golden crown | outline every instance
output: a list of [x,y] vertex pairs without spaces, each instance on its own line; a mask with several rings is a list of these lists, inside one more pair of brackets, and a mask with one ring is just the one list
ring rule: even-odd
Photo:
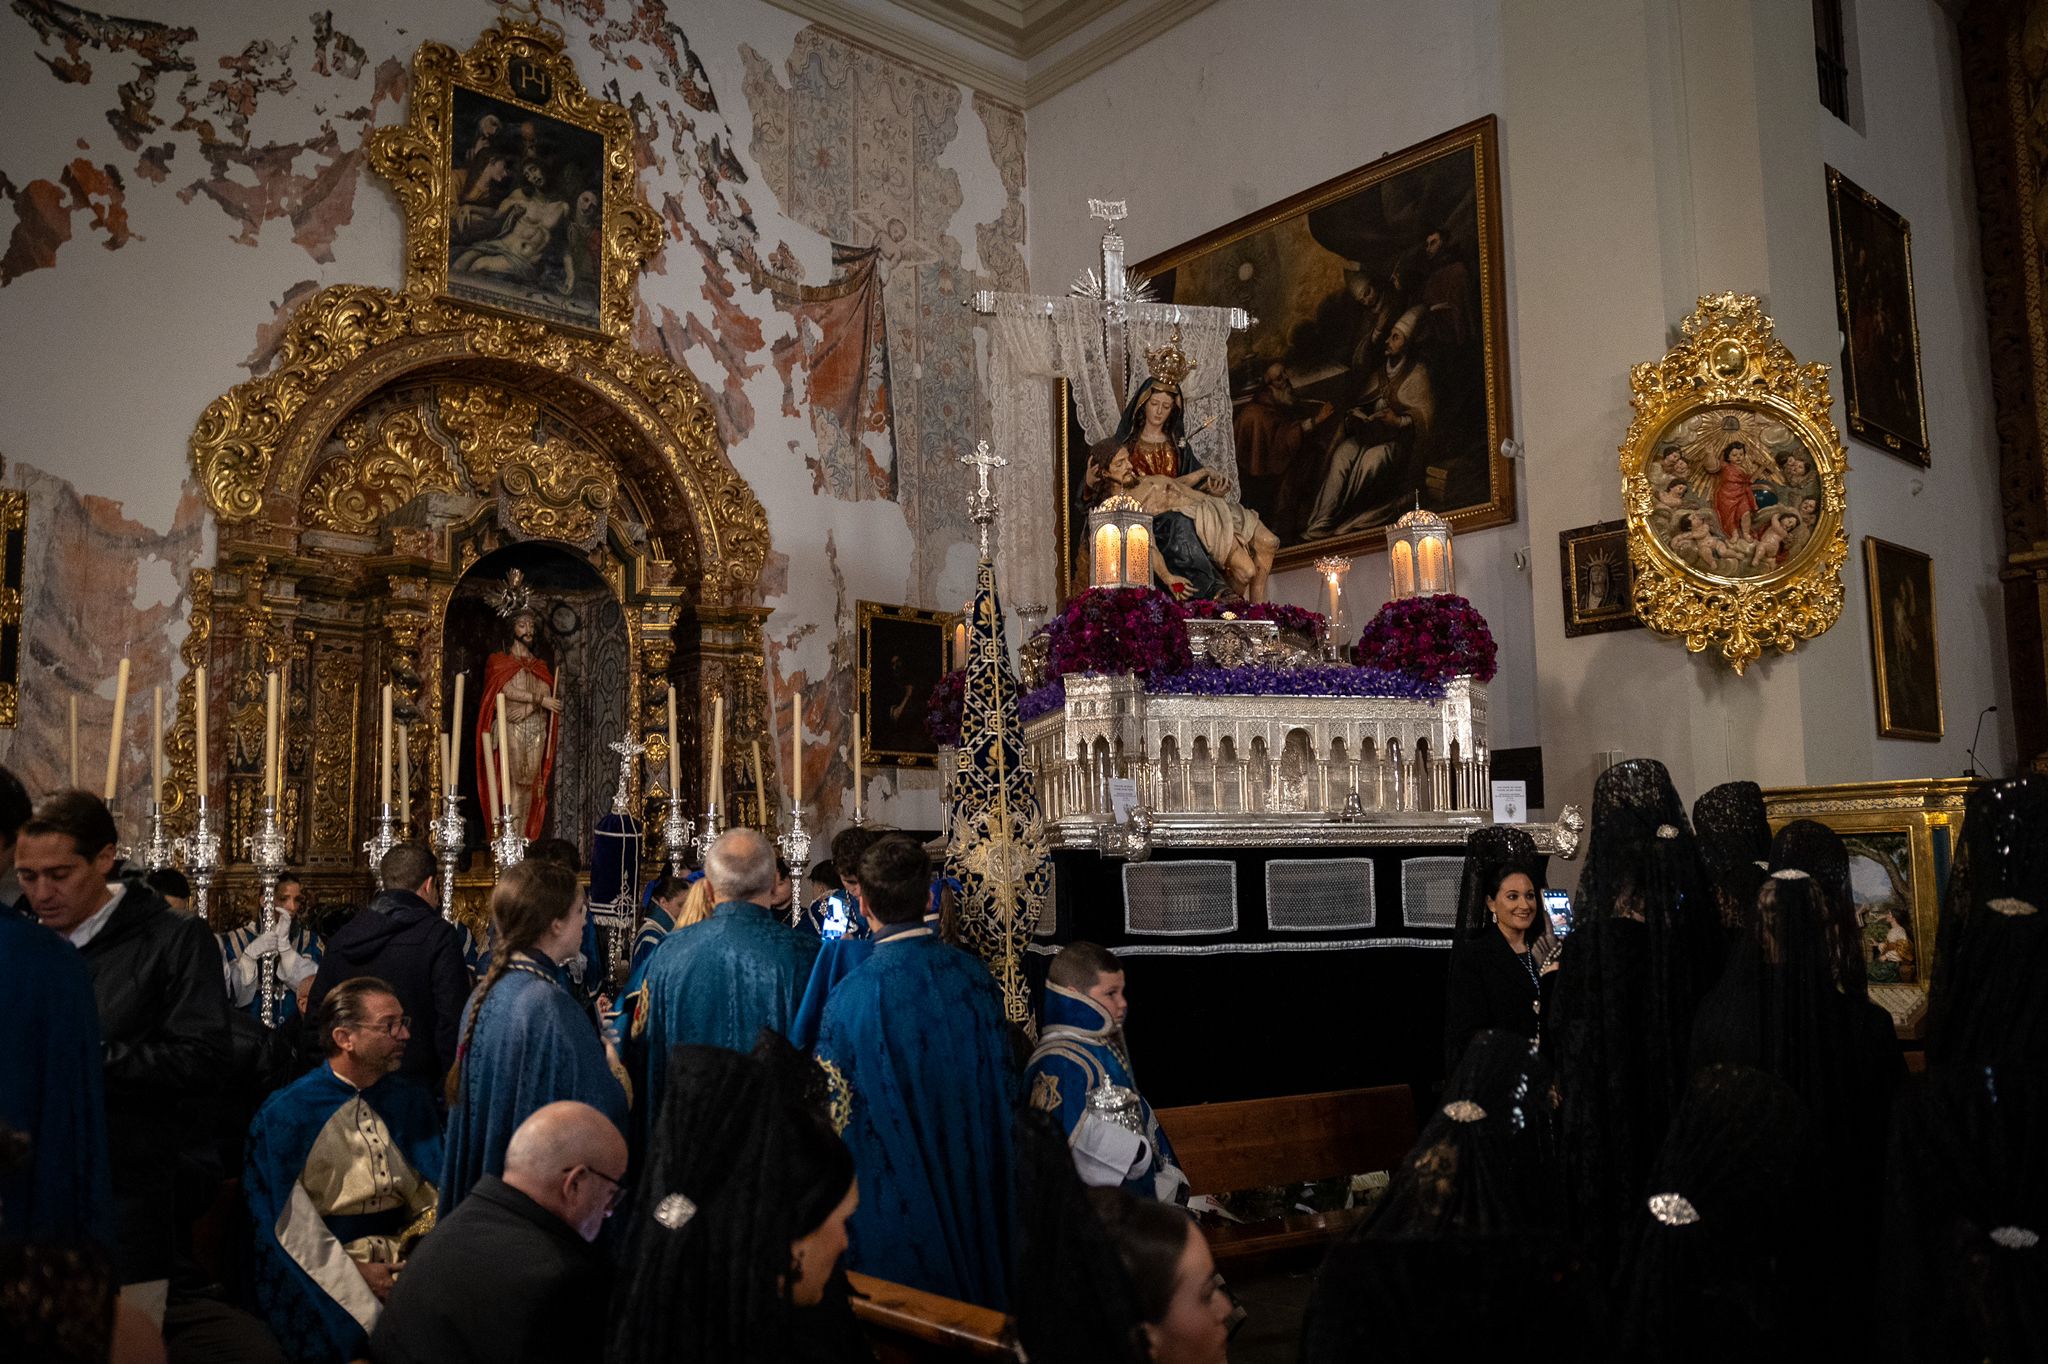
[[1177,392],[1185,379],[1197,365],[1180,349],[1181,336],[1177,326],[1168,344],[1163,347],[1146,350],[1145,357],[1152,377],[1157,385]]

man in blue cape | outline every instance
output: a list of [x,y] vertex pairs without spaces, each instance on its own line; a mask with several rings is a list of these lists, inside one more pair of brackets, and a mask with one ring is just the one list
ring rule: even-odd
[[787,1038],[799,999],[818,951],[817,941],[783,924],[767,907],[779,878],[774,849],[758,831],[739,827],[723,834],[707,853],[705,872],[721,899],[708,920],[673,931],[655,948],[646,971],[641,1110],[650,1124],[658,1112],[669,1052],[684,1045],[708,1045],[749,1052],[764,1026]]
[[1066,1133],[1083,1181],[1095,1186],[1118,1185],[1140,1197],[1172,1200],[1186,1184],[1168,1139],[1137,1087],[1122,1035],[1127,1009],[1124,969],[1114,954],[1096,944],[1078,941],[1063,948],[1050,965],[1041,1019],[1043,1032],[1024,1073],[1027,1102],[1054,1117]]
[[260,994],[261,964],[267,955],[277,958],[278,997],[269,1024],[278,1024],[297,1014],[299,986],[317,973],[324,949],[319,936],[303,922],[304,885],[297,873],[287,871],[280,875],[275,888],[276,921],[268,935],[260,931],[260,922],[252,921],[219,936],[231,1005],[261,1019],[263,1010]]
[[[79,953],[55,932],[0,909],[0,1036],[8,1039],[0,1051],[0,1122],[30,1137],[27,1163],[19,1171],[0,1175],[0,1231],[12,1239],[113,1249],[115,1234],[103,1087],[100,1030],[91,979]],[[3,854],[11,868],[12,835]]]
[[355,1360],[365,1354],[368,1334],[413,1243],[432,1225],[437,1192],[428,1178],[441,1166],[441,1134],[436,1105],[422,1083],[397,1074],[410,1033],[397,996],[382,980],[358,976],[328,992],[312,1018],[325,1063],[267,1099],[251,1126],[243,1184],[254,1232],[254,1284],[258,1306],[287,1355],[302,1364]]
[[979,961],[942,941],[924,921],[931,879],[929,855],[908,837],[890,836],[866,850],[858,878],[863,908],[879,926],[872,955],[835,987],[825,1008],[815,1052],[831,1086],[833,1116],[855,1158],[862,1200],[849,1225],[848,1269],[1000,1310],[1007,1304],[1013,1219],[1012,1129],[1018,1084],[998,989]]

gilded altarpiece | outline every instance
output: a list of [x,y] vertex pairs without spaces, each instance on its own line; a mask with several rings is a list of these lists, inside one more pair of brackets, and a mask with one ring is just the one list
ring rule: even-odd
[[[212,803],[225,813],[227,873],[214,892],[228,922],[250,911],[257,897],[245,858],[261,788],[262,676],[273,667],[286,673],[284,817],[291,865],[303,869],[316,903],[359,903],[369,886],[363,844],[378,802],[376,711],[386,682],[412,757],[410,837],[423,838],[444,781],[437,740],[449,712],[448,631],[473,655],[477,615],[451,609],[488,586],[464,578],[511,559],[558,561],[583,576],[582,614],[620,632],[623,645],[605,647],[602,683],[620,695],[613,725],[632,728],[648,748],[628,777],[627,806],[652,824],[667,811],[666,686],[684,698],[682,797],[692,813],[703,810],[712,695],[726,697],[729,821],[768,819],[737,759],[767,734],[759,577],[769,545],[764,509],[728,460],[703,391],[689,372],[631,345],[632,275],[657,240],[630,173],[625,112],[587,96],[553,31],[503,22],[464,54],[427,43],[416,62],[411,122],[372,136],[371,163],[394,184],[410,223],[405,290],[343,284],[322,290],[297,309],[269,372],[222,395],[203,414],[190,442],[191,464],[219,522],[218,564],[195,572],[185,665],[210,667]],[[551,107],[606,135],[603,326],[560,327],[452,300],[419,234],[444,197],[449,81],[484,87],[520,62],[548,71]],[[185,677],[170,746],[169,822],[176,833],[190,828],[195,767],[192,676]],[[493,871],[471,796],[472,850],[458,882],[458,915],[478,924]],[[583,760],[562,833],[586,844],[593,764]],[[575,742],[599,750],[621,734],[589,732]],[[619,769],[612,761],[602,792],[608,810]]]

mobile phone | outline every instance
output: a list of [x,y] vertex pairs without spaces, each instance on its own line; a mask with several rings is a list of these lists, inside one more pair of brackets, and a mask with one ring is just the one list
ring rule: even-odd
[[1565,938],[1572,930],[1573,913],[1569,893],[1562,889],[1546,889],[1542,891],[1544,907],[1550,918],[1554,935],[1559,938]]

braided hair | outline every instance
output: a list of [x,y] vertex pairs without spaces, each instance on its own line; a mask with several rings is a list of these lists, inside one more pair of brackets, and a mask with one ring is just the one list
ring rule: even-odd
[[489,969],[473,995],[457,1056],[446,1081],[446,1097],[451,1106],[462,1103],[462,1064],[470,1049],[489,994],[510,968],[517,953],[532,950],[554,924],[573,911],[578,891],[577,873],[558,863],[530,858],[515,865],[500,878],[491,896],[490,911],[497,942]]

